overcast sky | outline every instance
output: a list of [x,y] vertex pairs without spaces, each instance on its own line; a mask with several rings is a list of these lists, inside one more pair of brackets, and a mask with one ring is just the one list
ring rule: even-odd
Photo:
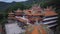
[[1,1],[5,2],[9,2],[16,1],[16,2],[27,1],[25,0],[0,0]]

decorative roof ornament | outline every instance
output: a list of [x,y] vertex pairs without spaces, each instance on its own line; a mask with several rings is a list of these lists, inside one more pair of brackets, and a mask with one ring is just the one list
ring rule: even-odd
[[52,6],[48,7],[48,5],[46,9],[43,9],[47,11],[52,11],[53,10]]
[[21,11],[19,7],[15,12],[14,10],[15,15],[18,16],[22,16],[23,15],[23,11],[22,10]]
[[21,11],[19,7],[15,12],[22,12],[22,9]]
[[31,9],[33,14],[39,11],[41,12],[42,10],[43,9],[39,6],[41,5],[35,4],[34,4]]
[[52,7],[51,5],[49,8],[48,6],[45,10],[44,8],[45,16],[50,16],[57,15],[57,14]]
[[41,7],[39,6],[41,5],[35,4],[28,10],[26,10],[23,12],[27,15],[42,15],[42,11],[43,11]]
[[40,5],[36,4],[34,4],[31,9],[36,10],[37,10],[41,9]]
[[10,14],[8,15],[14,14],[11,10],[8,14]]

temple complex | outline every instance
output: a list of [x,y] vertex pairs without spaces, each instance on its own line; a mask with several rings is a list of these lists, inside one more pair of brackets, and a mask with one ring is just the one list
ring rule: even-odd
[[[26,10],[21,10],[19,8],[15,11],[14,12],[11,11],[8,13],[8,23],[12,24],[11,23],[17,23],[17,26],[19,26],[19,28],[21,28],[21,30],[19,32],[22,31],[22,32],[25,32],[25,30],[26,30],[26,33],[28,31],[28,33],[27,34],[39,34],[37,31],[39,29],[39,26],[41,29],[40,30],[42,34],[47,34],[47,31],[45,31],[46,29],[45,29],[45,26],[40,27],[40,24],[48,25],[46,26],[46,28],[48,27],[49,29],[53,27],[55,28],[55,26],[57,26],[57,23],[56,23],[58,17],[57,16],[59,15],[53,9],[52,7],[47,7],[48,8],[42,9],[40,6],[37,5],[36,3],[35,5],[32,6],[30,9],[26,9]],[[34,26],[30,28],[34,28],[34,30],[31,33],[29,33],[28,29],[26,29],[27,28],[27,26]],[[38,25],[37,27],[36,25]],[[43,33],[44,30],[44,33]],[[36,32],[36,33],[33,33]],[[10,26],[10,27],[12,27]],[[43,27],[44,27],[44,28]],[[13,29],[13,28],[12,28]],[[42,30],[43,29],[43,30]],[[23,30],[23,31],[22,30]]]

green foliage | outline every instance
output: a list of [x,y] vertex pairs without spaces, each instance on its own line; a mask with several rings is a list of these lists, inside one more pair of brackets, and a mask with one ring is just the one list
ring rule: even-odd
[[40,5],[42,7],[47,7],[49,5],[45,2],[41,2]]
[[26,9],[26,6],[19,2],[16,2],[18,3],[14,3],[16,4],[11,6],[7,9],[10,11],[15,10],[17,10],[19,7],[21,10]]

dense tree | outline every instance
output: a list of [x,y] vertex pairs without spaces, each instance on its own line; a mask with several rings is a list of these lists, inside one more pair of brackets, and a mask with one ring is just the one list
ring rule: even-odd
[[19,8],[22,10],[23,10],[23,6],[25,10],[25,7],[22,3],[18,2],[16,3],[14,4],[16,5],[12,5],[7,8],[8,11],[15,10]]

